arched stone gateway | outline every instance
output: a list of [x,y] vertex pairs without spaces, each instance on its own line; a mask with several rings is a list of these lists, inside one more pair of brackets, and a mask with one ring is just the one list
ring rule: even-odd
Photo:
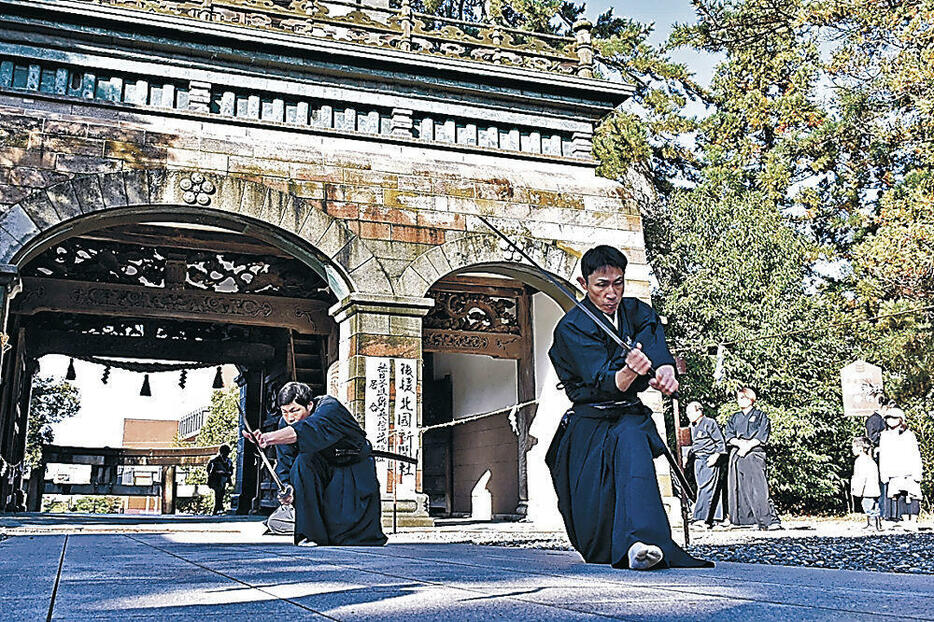
[[208,225],[215,219],[256,235],[295,255],[326,279],[337,297],[341,299],[353,290],[355,281],[366,281],[368,290],[392,294],[392,288],[380,265],[363,241],[341,221],[324,212],[319,201],[303,199],[252,181],[207,172],[158,169],[144,169],[102,174],[81,175],[37,191],[7,209],[0,218],[0,262],[22,265],[57,241],[94,229],[136,220],[201,222]]
[[[577,23],[574,38],[498,37],[502,24],[478,24],[463,32],[403,8],[368,2],[358,11],[319,0],[266,3],[230,0],[222,8],[196,0],[183,7],[155,0],[0,0],[0,327],[15,348],[0,359],[0,455],[14,465],[22,454],[28,393],[20,390],[30,356],[18,343],[20,329],[44,313],[67,313],[66,300],[50,298],[49,292],[74,291],[77,273],[38,296],[33,271],[55,251],[68,258],[79,245],[105,245],[120,259],[122,245],[175,245],[158,266],[187,296],[202,296],[180,275],[196,264],[189,253],[237,250],[243,262],[261,260],[321,294],[276,293],[302,307],[271,328],[301,336],[314,312],[330,389],[366,424],[372,441],[420,459],[419,467],[386,474],[383,500],[397,499],[404,510],[425,514],[429,500],[420,430],[432,415],[421,407],[437,397],[437,368],[467,365],[438,352],[442,343],[498,343],[497,364],[525,364],[509,378],[512,391],[558,403],[559,396],[546,395],[548,366],[542,359],[554,320],[567,304],[543,277],[513,257],[477,217],[481,214],[514,238],[550,273],[572,284],[583,250],[599,242],[620,246],[630,258],[627,286],[631,294],[649,300],[649,280],[639,207],[652,198],[645,181],[634,174],[623,184],[596,177],[591,141],[596,124],[631,95],[631,86],[594,78],[588,23]],[[530,332],[521,351],[515,339],[484,340],[462,326],[431,328],[442,296],[484,289],[521,298]],[[512,500],[492,499],[492,513],[520,513],[535,503],[522,492],[521,460],[533,460],[551,435],[540,412],[533,420],[525,407],[513,447]],[[153,294],[152,284],[104,282],[104,290]],[[6,506],[17,483],[8,468],[0,480],[0,506]],[[303,352],[284,373],[301,378],[301,362],[315,357]],[[502,473],[465,475],[496,488]],[[111,313],[96,297],[92,311]],[[237,290],[240,298],[266,295]],[[268,363],[251,359],[255,371]]]

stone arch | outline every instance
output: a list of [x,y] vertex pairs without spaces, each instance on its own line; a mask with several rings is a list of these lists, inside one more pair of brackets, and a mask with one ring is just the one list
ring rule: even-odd
[[[574,304],[537,270],[525,262],[513,261],[509,257],[513,253],[502,248],[499,238],[492,234],[474,234],[448,241],[421,254],[406,267],[397,283],[397,294],[416,296],[425,296],[432,285],[443,276],[462,271],[485,271],[512,277],[535,287],[548,295],[567,310]],[[540,266],[567,284],[569,289],[574,290],[570,283],[580,258],[554,244],[523,237],[515,240]]]
[[[367,292],[392,293],[392,287],[382,265],[361,239],[342,222],[323,211],[320,201],[301,198],[254,181],[219,174],[188,170],[138,169],[118,172],[81,175],[33,193],[0,215],[0,262],[22,265],[57,241],[109,223],[116,224],[122,219],[145,217],[150,220],[183,220],[207,224],[212,214],[288,251],[320,273],[339,300],[358,288],[357,284],[366,283]],[[153,206],[168,208],[163,212],[153,212]]]

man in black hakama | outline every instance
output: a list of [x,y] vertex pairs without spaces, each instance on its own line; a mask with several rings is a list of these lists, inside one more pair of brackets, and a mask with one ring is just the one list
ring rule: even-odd
[[[709,517],[714,520],[723,520],[723,510],[719,498],[717,485],[721,470],[718,464],[720,457],[727,453],[724,437],[716,421],[704,415],[702,405],[698,402],[691,402],[685,410],[691,425],[691,453],[694,458],[694,473],[697,486],[697,497],[692,517],[694,522],[707,522]],[[710,509],[715,509],[712,517]]]
[[294,543],[305,545],[383,545],[387,540],[381,529],[380,489],[370,444],[356,419],[338,400],[330,396],[313,397],[310,387],[302,383],[290,382],[281,389],[278,395],[282,416],[279,429],[273,432],[255,434],[258,446],[276,445],[277,457],[276,471],[282,482],[294,488],[294,496],[280,499],[283,503],[292,503],[295,508]]
[[[598,319],[624,339],[629,338],[638,346],[627,354],[578,307],[569,310],[554,330],[554,343],[548,352],[561,383],[574,405],[565,415],[545,457],[558,496],[558,505],[571,543],[587,562],[604,563],[623,568],[708,566],[713,564],[692,558],[672,541],[670,527],[659,493],[653,459],[661,454],[662,443],[649,410],[636,395],[651,385],[669,395],[678,389],[673,364],[658,316],[649,306],[633,298],[622,298],[626,257],[613,247],[599,246],[586,252],[581,262],[582,278],[578,279],[588,295],[584,303]],[[653,363],[658,371],[651,379],[647,375]]]
[[763,530],[781,529],[781,525],[769,495],[766,474],[766,448],[770,433],[770,421],[766,414],[754,406],[756,397],[752,389],[744,388],[737,392],[737,400],[740,410],[730,417],[724,430],[724,437],[731,450],[727,486],[731,523],[736,526],[758,525]]

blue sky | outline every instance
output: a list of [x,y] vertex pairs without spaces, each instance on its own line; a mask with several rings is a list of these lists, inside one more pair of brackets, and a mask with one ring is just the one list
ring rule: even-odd
[[[655,31],[650,41],[656,44],[664,42],[670,33],[674,23],[693,23],[697,17],[689,0],[654,0],[647,2],[643,0],[591,0],[587,2],[586,14],[589,19],[595,20],[597,16],[612,7],[616,15],[633,19],[640,22],[655,24]],[[717,59],[714,55],[681,49],[671,53],[672,60],[686,64],[695,74],[695,79],[705,85],[709,85]]]

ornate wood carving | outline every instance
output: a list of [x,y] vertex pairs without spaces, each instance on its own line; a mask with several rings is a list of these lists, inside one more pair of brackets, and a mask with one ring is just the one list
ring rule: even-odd
[[327,313],[327,304],[322,301],[246,294],[229,294],[192,290],[172,290],[131,285],[107,284],[27,277],[23,279],[24,291],[41,290],[44,294],[14,299],[14,312],[29,315],[44,311],[96,314],[121,317],[132,316],[147,318],[187,319],[200,321],[291,328],[305,334],[328,334],[331,320]]
[[519,324],[516,314],[516,299],[498,297],[482,294],[466,292],[436,291],[431,294],[436,303],[424,320],[425,328],[481,332],[519,334]]
[[523,338],[518,335],[487,333],[481,333],[453,330],[441,330],[424,328],[423,333],[422,349],[427,352],[446,352],[488,355],[495,358],[514,359],[521,357],[523,350],[522,344]]
[[[296,298],[326,299],[329,295],[326,284],[314,271],[295,259],[271,256],[241,254],[223,251],[205,251],[173,249],[172,244],[147,246],[95,239],[69,238],[37,257],[23,271],[24,276],[43,277],[143,286],[154,289],[168,287],[190,290],[207,290],[222,293],[258,294]],[[203,176],[192,174],[202,179],[199,192],[205,192]],[[177,273],[172,268],[177,265],[179,269]]]
[[528,313],[527,306],[523,312],[520,302],[525,293],[520,283],[499,279],[461,277],[463,281],[442,281],[435,285],[429,293],[436,303],[423,321],[423,350],[427,352],[442,352],[480,354],[497,358],[512,359],[521,358],[531,342],[531,332],[528,321],[521,318],[520,313]]

